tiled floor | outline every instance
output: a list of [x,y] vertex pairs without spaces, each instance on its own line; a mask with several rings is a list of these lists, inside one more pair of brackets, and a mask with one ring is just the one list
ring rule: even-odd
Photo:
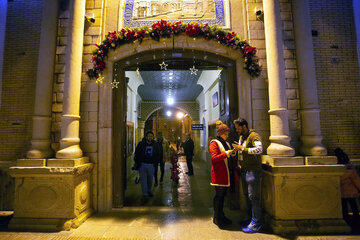
[[[256,234],[246,234],[241,231],[242,226],[236,223],[241,218],[241,213],[238,209],[232,211],[225,207],[225,211],[229,218],[233,219],[234,224],[225,230],[222,230],[212,223],[212,202],[214,190],[209,183],[210,176],[208,171],[204,171],[202,166],[195,164],[195,175],[190,177],[183,173],[187,170],[186,163],[180,162],[182,172],[178,186],[174,186],[170,179],[170,164],[166,164],[166,171],[163,184],[153,188],[154,197],[149,200],[146,204],[141,205],[140,199],[141,195],[140,185],[130,180],[126,194],[126,207],[107,214],[97,214],[91,217],[77,229],[55,233],[0,232],[0,239],[118,239],[227,239],[287,239],[287,238],[264,232]],[[360,239],[360,236],[301,236],[303,237],[294,236],[289,238],[292,239]]]

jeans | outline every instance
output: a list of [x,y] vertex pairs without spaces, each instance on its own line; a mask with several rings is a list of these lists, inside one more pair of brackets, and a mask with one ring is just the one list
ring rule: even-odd
[[261,218],[261,208],[260,197],[261,191],[260,187],[261,179],[261,170],[241,170],[241,174],[243,190],[244,194],[246,198],[248,209],[248,215],[255,223],[259,223]]
[[[163,180],[164,175],[164,171],[165,163],[162,161],[160,161],[160,171],[161,173],[160,178],[160,182],[164,181]],[[157,185],[158,181],[158,167],[159,163],[155,163],[157,164],[154,164],[154,176],[155,182]]]
[[213,200],[214,214],[214,219],[221,221],[224,217],[225,216],[223,211],[224,201],[228,187],[216,186],[215,185],[215,190],[216,192],[215,196]]
[[152,186],[153,177],[154,173],[154,164],[142,163],[141,162],[140,171],[140,181],[143,195],[145,196],[149,196],[149,192],[151,192]]

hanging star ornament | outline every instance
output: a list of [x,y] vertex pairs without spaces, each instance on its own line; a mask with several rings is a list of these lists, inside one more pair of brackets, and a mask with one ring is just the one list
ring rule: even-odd
[[99,84],[99,83],[102,84],[104,79],[104,77],[103,76],[99,74],[98,78],[96,79],[96,83]]
[[160,64],[159,65],[161,68],[161,70],[167,70],[168,63],[167,65],[164,61],[163,59],[163,62]]
[[112,89],[117,88],[118,88],[118,85],[120,83],[115,80],[111,83]]
[[197,75],[198,68],[197,70],[193,64],[193,67],[189,69],[191,71],[191,75]]
[[139,68],[137,68],[136,70],[136,74],[139,78],[140,75]]

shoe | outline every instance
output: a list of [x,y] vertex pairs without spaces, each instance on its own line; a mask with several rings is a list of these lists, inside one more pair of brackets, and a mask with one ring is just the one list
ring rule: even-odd
[[225,228],[224,227],[224,224],[216,218],[213,218],[213,223],[216,225],[221,229]]
[[238,224],[242,226],[247,226],[251,221],[252,220],[248,218],[244,218],[244,219],[239,220]]
[[260,231],[261,227],[261,225],[256,223],[252,221],[251,221],[249,225],[247,227],[242,229],[243,232],[248,233],[258,233]]
[[148,192],[148,196],[151,197],[155,196],[150,192]]
[[158,185],[158,183],[156,183],[155,182],[154,187],[157,187]]

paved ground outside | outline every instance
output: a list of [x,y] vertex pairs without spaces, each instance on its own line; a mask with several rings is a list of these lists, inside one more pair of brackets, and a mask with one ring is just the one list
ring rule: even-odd
[[228,217],[233,220],[233,224],[226,229],[220,229],[212,223],[212,202],[214,194],[214,189],[209,183],[209,171],[205,171],[203,165],[194,163],[194,176],[189,176],[184,173],[187,171],[186,163],[182,159],[180,166],[182,170],[179,183],[176,187],[170,179],[170,164],[166,163],[164,182],[158,186],[153,188],[154,197],[145,203],[141,203],[141,195],[140,184],[135,184],[133,178],[128,184],[128,188],[126,192],[126,207],[116,210],[111,213],[103,214],[95,214],[78,228],[71,231],[64,231],[52,233],[34,232],[10,232],[5,229],[0,232],[0,239],[28,239],[30,240],[45,239],[146,239],[244,239],[257,240],[264,239],[293,239],[299,240],[316,239],[323,240],[327,239],[331,240],[346,239],[360,239],[360,236],[350,235],[324,236],[280,236],[272,234],[269,230],[265,229],[260,233],[254,234],[248,234],[241,232],[242,226],[237,223],[242,217],[241,211],[237,210],[230,210],[230,201],[226,201],[225,212]]

